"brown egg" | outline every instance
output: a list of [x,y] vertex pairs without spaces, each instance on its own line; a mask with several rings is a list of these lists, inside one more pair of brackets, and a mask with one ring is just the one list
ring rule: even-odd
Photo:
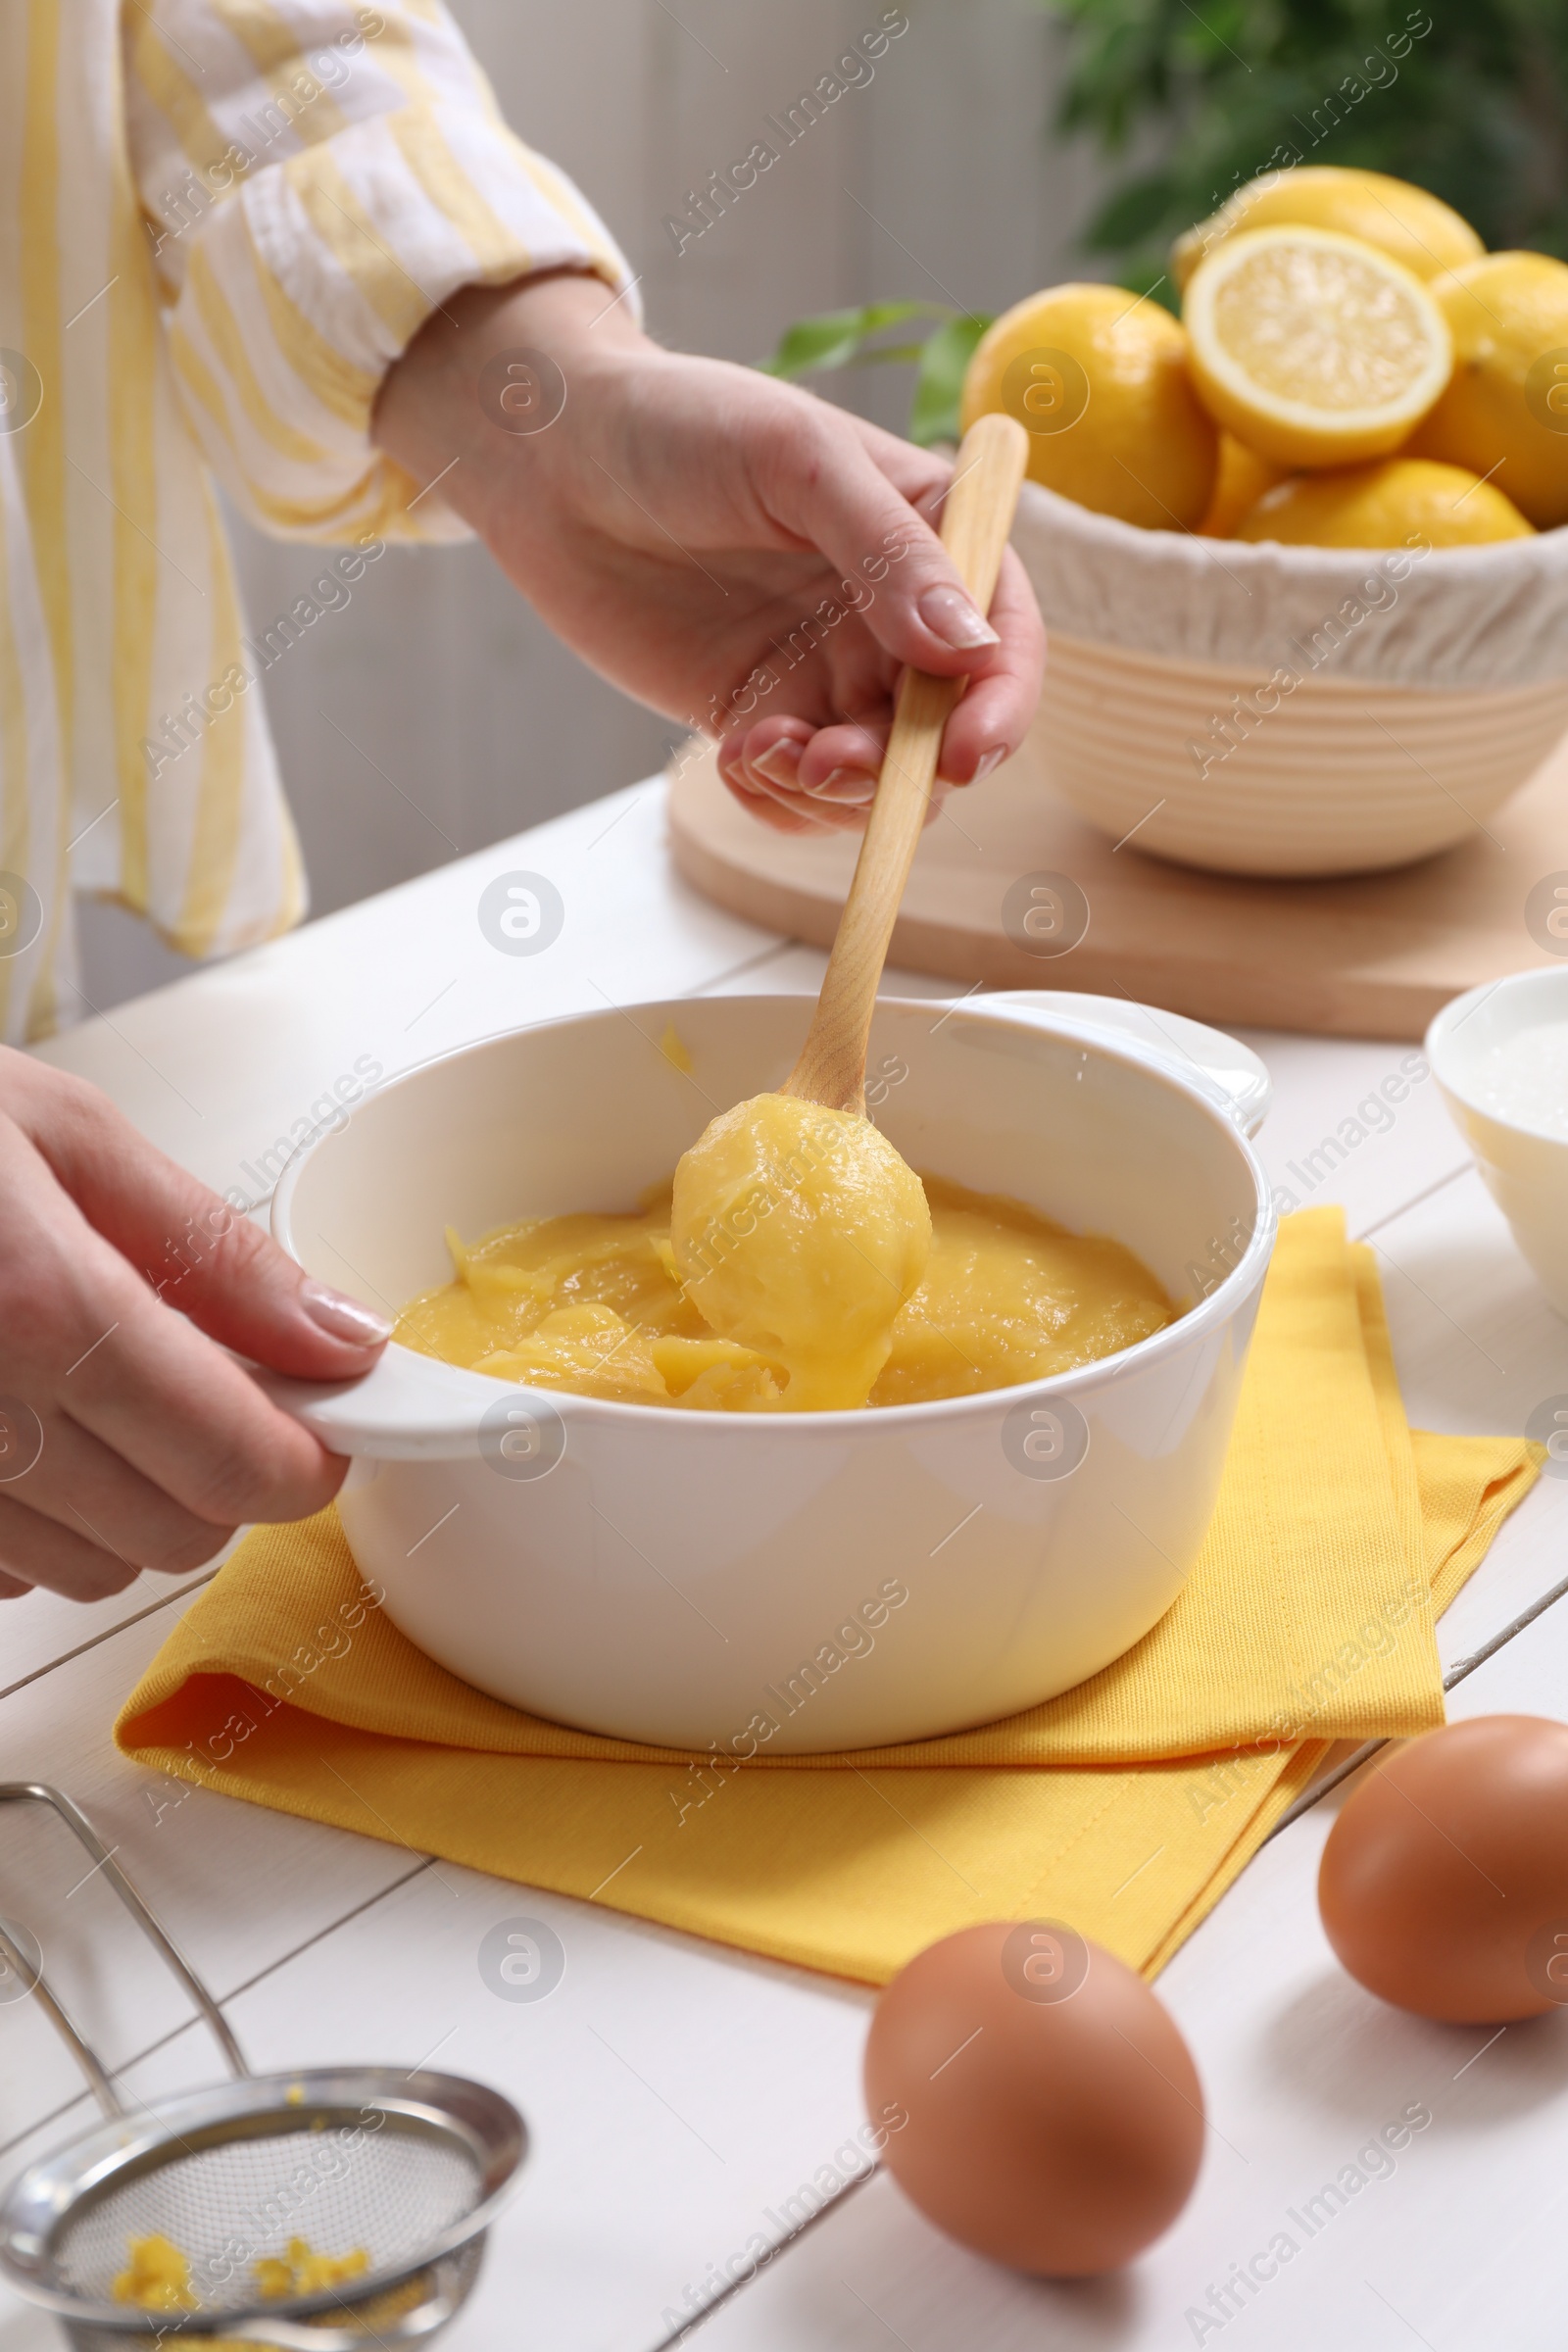
[[1161,2003],[1128,1965],[1056,1922],[1003,1923],[962,1930],[921,1952],[886,1987],[875,2013],[865,2053],[864,2082],[870,2114],[892,2119],[884,2160],[906,2194],[930,2221],[970,2249],[1023,2272],[1055,2278],[1096,2274],[1125,2263],[1166,2229],[1184,2205],[1200,2168],[1204,2131],[1202,2091],[1187,2045]]
[[1363,1985],[1392,2003],[1436,2020],[1481,2024],[1517,2020],[1568,2002],[1568,1725],[1533,1716],[1497,1715],[1449,1725],[1391,1753],[1352,1792],[1330,1835],[1320,1865],[1318,1899],[1325,1932],[1340,1961]]

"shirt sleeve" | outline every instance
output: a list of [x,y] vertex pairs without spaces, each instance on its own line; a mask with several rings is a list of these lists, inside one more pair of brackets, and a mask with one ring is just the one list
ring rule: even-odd
[[369,415],[385,372],[435,309],[464,284],[501,284],[560,266],[591,271],[636,303],[630,270],[603,223],[567,178],[509,131],[485,78],[440,0],[140,0],[122,12],[128,151],[165,310],[169,356],[185,412],[209,464],[243,511],[271,535],[318,541],[457,539],[468,535],[434,488],[416,482],[369,441]]

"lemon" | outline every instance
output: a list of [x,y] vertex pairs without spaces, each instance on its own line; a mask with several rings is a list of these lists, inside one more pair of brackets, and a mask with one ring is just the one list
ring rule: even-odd
[[1261,176],[1238,189],[1216,213],[1179,237],[1172,248],[1171,269],[1178,287],[1184,287],[1202,258],[1236,230],[1270,225],[1311,225],[1353,236],[1391,255],[1422,279],[1461,266],[1484,253],[1481,239],[1460,216],[1426,190],[1378,172],[1356,169],[1307,166]]
[[1201,536],[1234,537],[1237,527],[1265,492],[1285,477],[1287,469],[1259,454],[1228,432],[1220,432],[1218,471],[1209,507],[1199,528]]
[[1188,339],[1181,325],[1154,302],[1106,285],[1068,283],[1031,297],[1000,316],[975,348],[964,381],[960,414],[963,430],[980,415],[999,411],[1014,416],[1030,433],[1029,477],[1088,508],[1145,527],[1193,529],[1207,510],[1216,467],[1218,434],[1194,393],[1188,370]]
[[1490,474],[1531,522],[1544,529],[1568,522],[1568,264],[1530,252],[1503,252],[1472,263],[1432,286],[1452,334],[1456,362],[1448,389],[1420,428],[1415,445],[1422,454]]
[[1234,535],[1243,540],[1346,548],[1390,548],[1424,541],[1434,547],[1471,545],[1534,534],[1531,526],[1506,496],[1469,469],[1419,459],[1399,457],[1358,466],[1295,476],[1267,490]]
[[1184,300],[1194,383],[1218,422],[1263,455],[1291,467],[1346,465],[1385,455],[1402,443],[1447,386],[1452,345],[1443,314],[1429,289],[1392,258],[1350,237],[1309,227],[1274,226],[1236,232],[1206,257],[1189,281]]

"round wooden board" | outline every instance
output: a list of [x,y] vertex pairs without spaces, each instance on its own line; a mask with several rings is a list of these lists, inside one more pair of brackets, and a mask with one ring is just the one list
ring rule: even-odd
[[[890,961],[952,979],[960,990],[978,984],[1121,994],[1210,1021],[1334,1035],[1415,1039],[1449,998],[1478,982],[1554,961],[1525,928],[1525,898],[1542,876],[1568,868],[1568,742],[1474,837],[1449,852],[1389,874],[1323,881],[1272,881],[1202,873],[1142,856],[1133,841],[1115,847],[1050,789],[1038,735],[985,784],[951,795],[920,845],[893,939]],[[670,765],[669,820],[674,860],[682,876],[724,907],[768,928],[824,947],[831,945],[858,851],[859,835],[783,836],[756,822],[721,785],[710,745],[689,744]],[[1066,954],[1033,953],[1004,926],[1004,901],[1021,880],[1065,875],[1088,900],[1088,930]]]

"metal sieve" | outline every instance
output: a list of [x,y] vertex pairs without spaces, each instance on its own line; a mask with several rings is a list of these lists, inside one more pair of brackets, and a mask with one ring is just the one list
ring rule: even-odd
[[[485,2232],[526,2155],[526,2127],[510,2102],[476,2082],[429,2071],[356,2067],[252,2077],[223,2015],[78,1808],[63,1792],[41,1785],[0,1784],[0,1800],[44,1802],[70,1827],[187,1992],[220,2046],[233,2080],[130,2112],[41,1972],[0,1927],[0,1956],[52,2020],[104,2109],[105,2120],[26,2170],[0,2201],[0,2277],[60,2319],[76,2352],[120,2352],[169,2341],[239,2352],[247,2345],[342,2352],[433,2338],[459,2311],[478,2276]],[[126,2266],[130,2239],[166,2236],[187,2260],[194,2310],[153,2311],[114,2299],[114,2279]],[[293,2237],[327,2255],[366,2249],[369,2267],[347,2283],[270,2300],[261,2294],[253,2265],[284,2252]]]

